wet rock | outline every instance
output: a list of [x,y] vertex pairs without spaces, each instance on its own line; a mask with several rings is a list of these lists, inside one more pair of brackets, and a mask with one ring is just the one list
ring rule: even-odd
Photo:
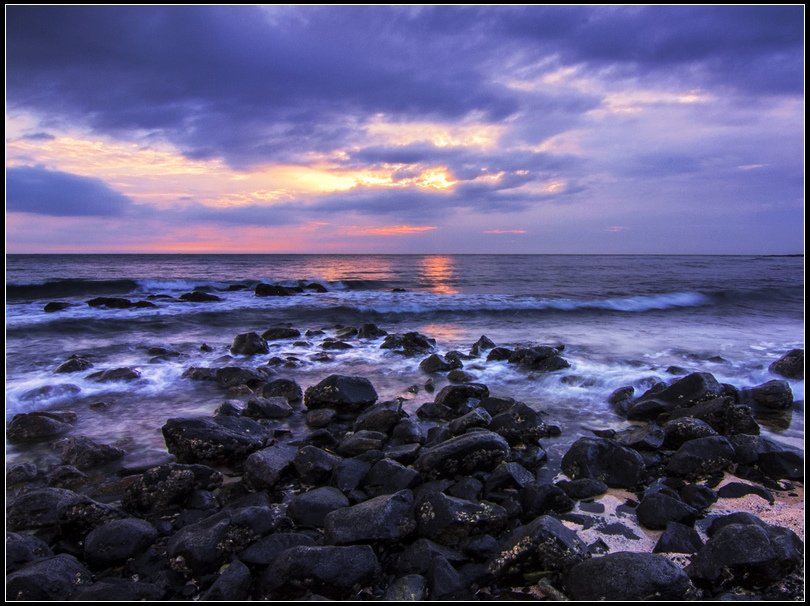
[[404,418],[396,424],[391,433],[393,442],[398,443],[415,443],[424,444],[426,437],[426,433],[420,424],[412,418]]
[[669,461],[667,465],[667,470],[670,474],[683,477],[693,478],[710,475],[724,470],[730,465],[734,458],[734,450],[729,441],[720,435],[687,441],[679,448]]
[[265,341],[271,341],[291,339],[299,338],[301,335],[300,331],[297,329],[285,326],[275,326],[277,327],[272,327],[263,332],[261,336]]
[[371,541],[398,541],[411,534],[416,528],[414,517],[414,498],[411,490],[403,490],[391,495],[382,495],[353,506],[333,511],[325,516],[325,542],[338,545]]
[[394,400],[380,403],[370,408],[358,416],[353,427],[354,431],[366,430],[386,433],[390,432],[403,416],[401,400]]
[[241,400],[225,400],[220,406],[215,409],[214,414],[216,416],[241,416],[244,410]]
[[63,554],[54,556],[38,560],[8,575],[6,579],[6,597],[12,600],[36,601],[43,600],[68,600],[81,585],[88,585],[93,581],[90,573],[74,556]]
[[682,599],[690,595],[693,589],[688,576],[674,563],[662,556],[646,553],[618,552],[581,562],[572,568],[566,578],[566,585],[572,598],[585,601],[620,600]]
[[121,458],[126,454],[124,450],[105,444],[100,444],[85,436],[70,437],[60,441],[61,455],[63,461],[80,469],[87,469],[99,466]]
[[261,419],[276,419],[285,418],[291,415],[293,411],[286,398],[282,397],[256,397],[248,400],[244,412],[244,416]]
[[803,380],[804,376],[804,353],[803,349],[793,349],[778,360],[774,362],[769,366],[769,370],[774,373],[792,379]]
[[490,339],[483,334],[473,345],[470,351],[470,355],[476,357],[481,355],[484,351],[492,349],[496,347],[496,344]]
[[6,572],[8,573],[18,569],[30,562],[53,555],[49,547],[45,542],[33,535],[21,533],[6,532]]
[[623,445],[638,450],[658,450],[662,446],[664,439],[664,431],[660,426],[650,423],[617,436],[617,440]]
[[197,490],[214,490],[222,485],[223,478],[219,472],[203,465],[186,465],[175,463],[169,463],[152,468],[146,471],[132,484],[128,487],[123,500],[123,506],[127,511],[146,513],[160,513],[172,510],[183,506],[188,498]]
[[276,444],[253,453],[244,462],[244,478],[253,486],[271,488],[275,486],[288,470],[292,469],[298,450],[293,446],[286,444]]
[[534,481],[534,474],[519,463],[513,461],[511,462],[502,462],[490,473],[486,480],[486,487],[487,491],[503,489],[519,489]]
[[459,598],[465,587],[463,579],[451,564],[444,558],[440,556],[436,556],[431,561],[427,573],[427,579],[431,597],[434,600],[446,600]]
[[297,495],[289,502],[288,514],[298,527],[322,527],[327,514],[335,510],[349,506],[349,501],[341,491],[332,487],[320,487]]
[[90,585],[79,587],[72,597],[72,601],[80,602],[143,601],[158,601],[164,598],[164,590],[154,583],[142,581],[132,581],[114,578],[98,581]]
[[632,386],[624,386],[615,390],[609,395],[607,400],[615,409],[618,413],[624,416],[627,416],[628,411],[633,402],[633,396],[635,392],[635,388]]
[[157,530],[149,523],[143,520],[135,518],[126,518],[107,522],[97,527],[88,534],[85,540],[84,551],[86,560],[90,565],[100,568],[104,568],[124,563],[128,559],[142,552],[154,542],[158,535]]
[[570,498],[578,500],[589,499],[603,494],[608,491],[608,486],[600,480],[588,478],[573,480],[564,480],[556,483]]
[[742,397],[754,403],[755,405],[774,410],[787,410],[791,408],[794,399],[790,385],[787,381],[779,380],[772,380],[765,383],[742,392]]
[[417,443],[409,443],[411,444],[394,445],[390,445],[385,448],[384,453],[385,457],[403,465],[408,465],[414,462],[418,456],[421,450],[421,446]]
[[91,307],[114,309],[125,309],[133,307],[134,303],[128,299],[113,297],[98,297],[85,302]]
[[675,381],[664,389],[649,396],[643,395],[639,400],[655,399],[671,407],[688,407],[700,402],[709,400],[723,395],[723,387],[712,374],[703,372],[695,372]]
[[48,302],[43,308],[44,311],[50,313],[61,311],[70,307],[71,307],[71,304],[64,302]]
[[699,419],[691,417],[683,417],[670,420],[663,427],[664,437],[663,446],[670,449],[677,449],[685,442],[695,439],[705,437],[716,436],[717,432],[709,425],[705,422]]
[[79,355],[73,355],[64,362],[59,365],[54,371],[56,373],[70,373],[84,371],[93,366],[93,364],[86,358]]
[[419,418],[426,419],[439,419],[448,420],[460,415],[459,413],[448,407],[434,402],[427,402],[421,406],[416,410],[416,414]]
[[602,438],[579,438],[571,447],[562,459],[562,469],[564,473],[573,479],[588,478],[601,480],[611,487],[630,488],[640,483],[644,477],[644,461],[636,451],[623,446],[615,441]]
[[108,369],[103,371],[99,371],[88,375],[88,379],[98,382],[133,381],[138,379],[141,377],[141,373],[135,369],[124,367],[125,368]]
[[508,444],[501,436],[486,430],[466,434],[452,438],[430,448],[423,449],[415,464],[416,468],[432,478],[451,477],[457,474],[467,474],[476,471],[490,471],[509,455],[510,451]]
[[697,510],[705,510],[717,501],[718,495],[710,487],[700,484],[688,484],[679,489],[678,494],[683,501]]
[[331,483],[344,493],[348,494],[357,489],[368,473],[373,463],[362,458],[350,458],[341,460],[334,466]]
[[508,518],[506,510],[498,505],[486,502],[475,502],[446,495],[440,492],[434,492],[421,499],[416,509],[416,517],[419,535],[448,546],[458,546],[461,542],[474,535],[496,532],[505,526]]
[[254,292],[255,296],[291,296],[295,292],[284,286],[273,284],[260,283],[255,286]]
[[10,465],[6,470],[6,483],[10,486],[34,480],[38,475],[38,470],[37,465],[29,461],[24,461]]
[[381,349],[389,349],[396,350],[400,353],[407,356],[413,356],[430,352],[435,345],[436,341],[417,332],[409,332],[404,334],[390,334],[386,336],[383,342],[380,346]]
[[474,382],[476,377],[470,373],[458,369],[449,371],[447,375],[448,380],[452,383],[469,383]]
[[550,436],[549,428],[542,421],[537,412],[525,404],[517,402],[510,409],[494,416],[489,426],[490,430],[504,437],[511,445],[536,443],[538,439]]
[[740,498],[749,494],[753,494],[759,496],[767,501],[772,505],[774,501],[773,495],[770,491],[763,487],[740,482],[731,482],[720,487],[716,494],[721,498]]
[[533,482],[520,489],[520,503],[522,507],[524,519],[530,520],[547,513],[564,513],[572,510],[576,503],[559,487],[553,484],[544,484]]
[[509,363],[518,365],[527,369],[543,372],[549,372],[559,370],[570,367],[569,363],[559,355],[559,350],[553,347],[543,346],[538,346],[529,348],[519,347],[514,350],[508,359]]
[[465,406],[470,399],[482,400],[490,395],[487,387],[482,384],[471,383],[462,385],[449,385],[440,390],[434,399],[435,404],[446,407],[452,410],[456,411]]
[[10,442],[22,442],[52,439],[68,432],[72,429],[72,424],[75,420],[75,415],[69,416],[45,412],[17,413],[7,425],[7,437]]
[[322,349],[333,350],[342,350],[351,349],[354,347],[350,344],[339,340],[328,338],[323,341],[320,346]]
[[344,547],[328,546],[304,546],[292,547],[281,554],[262,576],[258,593],[261,599],[297,596],[309,590],[334,599],[346,599],[353,595],[352,590],[372,581],[379,569],[379,564],[372,548],[366,545]]
[[347,434],[338,446],[337,451],[339,455],[349,457],[356,456],[371,450],[382,450],[384,443],[387,438],[386,434],[379,432],[364,430],[359,431]]
[[161,428],[168,451],[176,456],[179,462],[188,463],[217,464],[221,463],[240,465],[250,453],[260,449],[264,445],[267,434],[267,429],[253,420],[241,417],[221,416],[217,417],[174,418],[170,420]]
[[675,419],[683,417],[693,417],[704,421],[720,434],[728,436],[740,433],[759,434],[759,427],[753,417],[751,410],[748,406],[737,404],[730,398],[722,397],[700,403],[688,408],[679,408],[672,411],[671,418]]
[[7,508],[6,523],[9,530],[19,530],[43,528],[58,524],[60,512],[70,505],[80,502],[83,497],[70,490],[55,488],[44,488],[23,493],[11,501]]
[[294,380],[281,378],[270,381],[263,387],[262,394],[265,398],[274,397],[285,397],[290,403],[301,402],[303,398],[303,392],[301,386]]
[[418,484],[420,477],[417,471],[389,459],[383,458],[372,465],[362,484],[365,491],[372,496],[395,493],[402,490],[412,488]]
[[242,550],[262,536],[267,534],[276,528],[283,517],[278,509],[258,506],[222,511],[193,524],[183,527],[170,538],[167,547],[167,554],[170,559],[170,565],[175,571],[194,576],[214,572],[233,554]]
[[384,601],[422,601],[426,599],[427,595],[427,582],[424,576],[414,574],[397,578],[389,584],[383,597]]
[[266,341],[255,332],[250,332],[237,335],[234,339],[230,348],[230,352],[235,355],[252,355],[268,353],[269,349]]
[[358,337],[363,338],[375,338],[385,336],[389,333],[386,331],[380,328],[376,325],[372,323],[364,323],[358,331]]
[[672,521],[670,521],[653,549],[653,553],[677,553],[694,554],[703,547],[703,543],[699,535],[695,529],[689,526]]
[[254,370],[233,366],[216,369],[214,372],[214,378],[220,387],[227,388],[246,386],[251,389],[255,388],[264,383],[272,371],[263,368]]
[[341,412],[347,411],[357,413],[374,404],[378,397],[375,389],[368,379],[358,376],[331,375],[316,385],[308,388],[304,396],[304,404],[309,409],[332,408]]
[[785,446],[764,438],[760,438],[756,447],[758,468],[769,477],[775,479],[804,480],[804,455],[800,450]]
[[316,484],[325,480],[330,477],[334,469],[341,460],[339,456],[330,453],[320,448],[311,445],[307,445],[300,449],[294,458],[294,466],[299,476],[303,482],[311,484]]
[[524,526],[518,527],[503,541],[500,551],[488,562],[488,571],[497,577],[539,570],[560,572],[565,571],[588,557],[587,547],[577,536],[575,532],[567,528],[558,519],[545,515]]
[[690,523],[694,521],[699,513],[696,509],[678,499],[661,492],[645,495],[635,510],[639,521],[644,527],[655,530],[660,530],[666,528],[669,522]]
[[444,356],[434,353],[420,362],[419,367],[422,371],[427,373],[448,372],[448,371],[460,368],[460,364],[458,362],[446,359]]
[[200,291],[192,291],[194,292],[185,293],[179,296],[179,300],[187,302],[215,302],[224,300],[221,297],[208,293]]
[[323,428],[327,427],[337,419],[337,413],[334,409],[328,408],[324,408],[320,409],[316,409],[308,411],[305,418],[307,425],[313,428]]
[[341,339],[347,339],[356,337],[358,334],[357,328],[353,327],[345,327],[337,330],[335,334],[336,338]]
[[468,413],[450,421],[448,428],[451,434],[456,435],[464,433],[468,430],[475,427],[485,428],[489,426],[493,418],[483,408],[476,408]]
[[250,565],[257,566],[267,566],[272,564],[281,553],[292,547],[299,546],[312,546],[316,543],[313,538],[307,534],[284,532],[276,532],[276,533],[263,537],[254,542],[239,553],[239,558],[244,562]]
[[514,351],[504,347],[496,347],[491,350],[487,356],[487,361],[501,361],[508,360],[513,355]]
[[804,546],[800,539],[789,529],[763,524],[741,524],[733,523],[724,526],[713,532],[705,546],[694,556],[686,571],[695,583],[716,587],[731,580],[736,584],[751,588],[767,586],[778,581],[802,563]]
[[208,590],[201,596],[201,600],[208,601],[243,601],[248,599],[250,595],[251,577],[251,573],[248,567],[235,557],[225,568],[219,572],[217,578]]
[[82,487],[86,482],[88,476],[77,468],[71,465],[61,465],[50,470],[46,476],[46,483],[50,486],[59,488],[78,489]]
[[426,538],[419,538],[409,545],[400,553],[395,562],[394,567],[397,573],[404,574],[414,573],[423,575],[427,573],[431,565],[432,560],[436,557],[441,557],[451,562],[460,562],[465,559],[459,552],[446,546],[440,545]]

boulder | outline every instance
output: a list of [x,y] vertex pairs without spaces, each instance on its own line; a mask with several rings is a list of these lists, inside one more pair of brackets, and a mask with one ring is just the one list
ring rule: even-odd
[[361,430],[356,432],[348,433],[340,443],[337,448],[337,453],[342,456],[350,457],[359,455],[371,450],[382,450],[385,441],[388,437],[384,433],[366,430]]
[[288,515],[298,527],[323,527],[325,518],[327,514],[338,509],[349,507],[349,501],[341,491],[333,487],[319,487],[295,496],[290,502],[288,508]]
[[250,590],[252,579],[250,569],[238,559],[234,557],[224,568],[220,570],[216,579],[206,592],[199,598],[203,601],[226,601],[230,602],[239,601],[246,601],[250,596]]
[[254,292],[255,296],[259,296],[263,297],[268,296],[289,296],[293,294],[293,291],[286,287],[280,285],[260,283],[255,286]]
[[378,397],[375,389],[368,379],[358,376],[331,375],[316,385],[307,388],[304,397],[304,404],[309,409],[332,408],[340,412],[348,411],[355,413],[359,412],[375,403]]
[[88,306],[93,307],[116,309],[126,309],[134,306],[133,302],[128,299],[113,297],[97,297],[87,301]]
[[70,307],[71,307],[71,304],[66,302],[48,302],[43,308],[44,312],[51,313],[61,311]]
[[804,480],[804,453],[798,449],[782,445],[768,439],[760,438],[756,444],[757,465],[762,472],[774,479]]
[[58,524],[60,513],[69,506],[81,502],[84,497],[72,491],[58,488],[42,488],[23,493],[11,500],[7,507],[6,522],[8,530],[20,530],[44,528]]
[[275,326],[277,327],[272,327],[263,332],[261,336],[264,340],[269,341],[281,340],[298,338],[302,335],[298,329],[285,326]]
[[564,513],[572,510],[576,503],[559,487],[553,484],[544,484],[536,482],[532,482],[523,487],[519,494],[524,519],[530,520],[547,513]]
[[267,435],[267,429],[253,420],[241,417],[225,416],[218,417],[172,418],[161,429],[169,452],[175,455],[180,463],[225,464],[241,465],[248,455],[264,446]]
[[315,545],[315,541],[311,536],[302,533],[284,532],[277,532],[270,535],[262,537],[247,547],[238,554],[241,561],[254,566],[267,566],[272,564],[280,554],[292,547],[299,546],[311,546]]
[[128,511],[144,513],[162,513],[183,507],[194,492],[200,490],[214,490],[222,485],[223,477],[219,472],[203,465],[186,465],[175,463],[168,463],[147,470],[127,488],[123,501],[123,507]]
[[484,430],[461,435],[442,442],[430,448],[424,448],[421,452],[415,463],[416,468],[432,478],[451,477],[457,474],[468,474],[477,471],[488,471],[494,468],[502,461],[508,457],[510,450],[508,443],[500,435]]
[[671,407],[688,407],[700,402],[722,396],[724,392],[723,386],[718,382],[712,374],[704,372],[695,372],[675,381],[663,390],[649,395],[643,395],[639,400],[654,399]]
[[150,523],[134,517],[110,521],[95,528],[86,537],[84,547],[85,560],[94,567],[105,568],[121,564],[130,558],[142,552],[154,542],[158,535],[157,531]]
[[22,533],[6,532],[6,572],[10,573],[22,567],[28,563],[43,558],[52,556],[53,554],[51,550],[45,542],[33,535]]
[[502,347],[495,347],[488,353],[487,357],[487,361],[502,361],[507,360],[507,362],[514,352],[508,348]]
[[358,331],[358,337],[367,339],[370,338],[375,338],[385,336],[388,334],[386,330],[381,329],[373,323],[364,323]]
[[275,419],[286,418],[292,414],[293,410],[286,398],[275,396],[273,397],[255,397],[248,400],[243,413],[245,416],[260,419]]
[[269,349],[266,341],[255,332],[250,332],[237,335],[234,339],[230,348],[230,352],[235,355],[252,355],[268,353]]
[[489,391],[486,385],[473,383],[461,385],[449,385],[440,390],[434,399],[435,404],[446,407],[452,410],[457,410],[466,405],[469,399],[473,399],[482,400],[489,396]]
[[126,454],[122,449],[104,444],[100,444],[85,436],[78,436],[65,439],[59,442],[62,460],[67,464],[72,465],[80,469],[87,469],[99,466],[121,458]]
[[339,545],[372,541],[399,541],[411,534],[416,528],[414,517],[414,498],[411,490],[403,490],[391,495],[384,495],[373,498],[356,505],[333,511],[326,515],[324,539],[326,543]]
[[524,403],[518,402],[507,410],[493,416],[489,426],[490,430],[504,437],[510,445],[527,444],[536,444],[538,439],[550,436],[549,429],[541,419],[538,413]]
[[293,463],[300,478],[303,482],[311,484],[316,484],[324,481],[332,475],[333,471],[341,460],[341,457],[335,455],[313,445],[308,445],[301,448],[295,456]]
[[419,538],[414,541],[404,548],[397,558],[393,566],[398,574],[427,574],[432,562],[435,557],[441,557],[451,562],[461,562],[465,559],[463,555],[454,549],[436,543],[426,538]]
[[449,360],[444,357],[435,353],[420,361],[419,368],[423,371],[427,373],[447,372],[461,367],[459,361]]
[[164,598],[164,588],[154,583],[142,581],[133,581],[122,579],[113,578],[98,581],[90,585],[81,585],[72,596],[72,601],[81,602],[113,602],[158,601]]
[[621,445],[616,441],[603,438],[593,438],[588,437],[578,439],[569,449],[562,459],[562,470],[572,479],[588,478],[601,480],[610,487],[630,488],[636,486],[644,479],[645,471],[644,460],[636,451]]
[[200,291],[192,291],[194,292],[185,293],[180,295],[179,300],[187,302],[215,302],[224,300],[221,297],[208,293]]
[[422,601],[426,599],[427,595],[427,582],[424,576],[416,574],[397,578],[389,584],[383,597],[383,600],[391,602],[410,601]]
[[653,553],[677,553],[694,554],[703,547],[703,543],[697,531],[692,527],[672,521],[667,523],[664,531],[653,549]]
[[244,476],[246,481],[253,486],[268,488],[273,488],[288,470],[292,469],[298,451],[296,447],[286,444],[275,444],[271,446],[257,451],[248,456],[244,464]]
[[468,413],[456,418],[449,422],[448,427],[451,434],[456,435],[463,434],[469,429],[477,427],[486,428],[490,425],[492,418],[487,411],[482,408],[476,408]]
[[421,500],[416,508],[416,517],[419,535],[444,545],[457,546],[471,536],[500,531],[507,524],[508,516],[504,508],[494,504],[485,502],[475,502],[446,495],[440,492],[432,492]]
[[290,379],[280,378],[269,382],[262,388],[262,396],[267,398],[272,397],[285,397],[290,403],[301,402],[303,398],[303,391],[299,384],[294,380]]
[[60,554],[55,556],[44,558],[31,563],[6,577],[6,597],[11,600],[24,601],[66,601],[70,599],[80,586],[92,584],[92,574],[73,556],[66,554]]
[[705,422],[699,419],[691,417],[681,417],[666,422],[663,427],[664,438],[663,443],[664,447],[670,449],[677,449],[684,443],[690,440],[717,435],[717,432],[709,425]]
[[730,482],[718,488],[717,495],[721,498],[740,498],[749,494],[753,494],[761,497],[773,505],[774,501],[773,495],[770,491],[763,487],[740,482]]
[[636,509],[636,513],[640,524],[649,529],[658,530],[665,529],[670,522],[689,523],[693,522],[699,514],[697,510],[679,499],[661,492],[644,495]]
[[560,351],[556,347],[540,346],[527,348],[521,347],[516,348],[511,354],[508,359],[509,363],[518,365],[527,369],[542,372],[550,372],[570,367],[569,363],[559,355]]
[[93,366],[93,364],[86,358],[79,355],[73,355],[64,362],[59,365],[54,371],[56,373],[70,373],[84,371]]
[[480,356],[482,352],[495,348],[496,344],[490,339],[483,334],[472,346],[470,351],[470,355],[475,357]]
[[384,402],[375,405],[359,415],[356,420],[353,427],[354,431],[367,430],[386,433],[390,432],[401,419],[405,415],[402,411],[402,403],[399,399],[390,401]]
[[265,382],[271,370],[260,369],[254,370],[233,366],[228,367],[218,368],[213,371],[213,377],[219,385],[224,388],[236,387],[244,385],[252,389],[257,387]]
[[671,411],[671,418],[676,419],[684,417],[692,417],[704,421],[720,434],[728,436],[740,433],[753,434],[759,434],[759,427],[753,417],[751,410],[748,406],[735,403],[733,399],[728,397],[721,397],[702,402],[687,408],[678,408]]
[[141,377],[141,373],[135,369],[124,367],[123,368],[109,369],[93,373],[87,376],[88,379],[98,382],[133,381],[138,379]]
[[724,470],[732,463],[735,454],[734,449],[729,441],[721,436],[711,436],[687,441],[680,447],[670,459],[667,465],[667,472],[676,476],[695,478],[710,475]]
[[415,487],[420,481],[419,473],[411,467],[406,467],[401,464],[384,457],[372,465],[362,482],[363,487],[367,494],[374,496],[395,493],[402,490]]
[[45,412],[17,413],[7,425],[7,436],[9,441],[14,443],[43,440],[49,440],[60,436],[70,431],[76,415],[68,416]]
[[794,400],[792,391],[789,382],[782,380],[772,380],[758,386],[743,391],[742,397],[751,401],[754,405],[774,410],[787,410],[791,408]]
[[585,601],[620,600],[678,600],[688,597],[694,590],[689,578],[679,566],[662,556],[646,553],[618,552],[581,562],[573,567],[567,575],[565,583],[573,600]]
[[390,334],[386,336],[383,342],[380,346],[381,349],[390,349],[395,350],[402,355],[413,356],[430,352],[435,345],[436,341],[417,332],[410,332],[403,334]]
[[557,485],[570,497],[577,500],[588,499],[604,494],[608,490],[608,486],[600,480],[589,478],[583,478],[575,480],[565,480],[557,482]]
[[774,373],[789,378],[799,380],[803,380],[804,376],[804,353],[803,349],[793,349],[774,362],[769,366],[769,370]]
[[653,423],[649,423],[644,425],[630,430],[617,436],[617,441],[623,445],[639,451],[655,451],[661,448],[664,440],[664,433],[663,428]]
[[492,471],[486,479],[486,487],[487,491],[491,491],[503,489],[520,489],[534,481],[535,475],[518,462],[513,461],[509,462],[502,462]]

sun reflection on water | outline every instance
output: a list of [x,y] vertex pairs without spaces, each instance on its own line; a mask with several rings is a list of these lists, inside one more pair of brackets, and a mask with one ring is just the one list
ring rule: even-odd
[[455,261],[451,256],[441,255],[424,256],[421,260],[420,267],[421,271],[420,276],[421,281],[426,284],[428,290],[433,293],[449,295],[456,294],[459,292],[451,283],[455,277]]

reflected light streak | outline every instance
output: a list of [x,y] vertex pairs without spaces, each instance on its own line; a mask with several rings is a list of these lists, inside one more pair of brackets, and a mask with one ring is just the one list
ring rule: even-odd
[[458,294],[459,290],[452,286],[451,282],[455,276],[454,272],[455,264],[452,257],[444,255],[435,255],[422,258],[420,263],[421,267],[420,279],[428,284],[428,290],[437,294],[446,294],[444,295]]

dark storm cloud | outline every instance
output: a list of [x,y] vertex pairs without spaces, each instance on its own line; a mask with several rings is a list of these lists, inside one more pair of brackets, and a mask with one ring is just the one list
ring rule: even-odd
[[54,216],[89,216],[112,217],[124,215],[134,207],[130,199],[112,189],[101,180],[37,167],[10,167],[6,172],[6,207],[8,211],[31,213]]

